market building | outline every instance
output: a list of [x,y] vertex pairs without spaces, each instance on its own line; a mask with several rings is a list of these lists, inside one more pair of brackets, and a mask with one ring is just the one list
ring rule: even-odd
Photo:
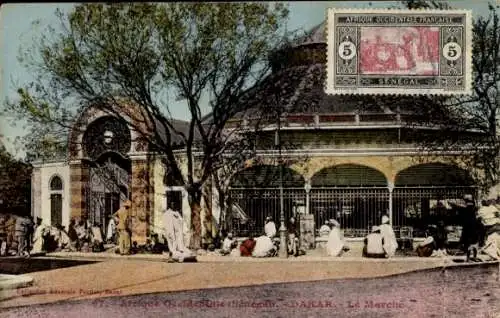
[[[388,214],[395,228],[415,237],[422,236],[426,225],[435,222],[436,218],[444,215],[450,224],[456,223],[456,208],[465,194],[478,195],[473,178],[460,159],[460,154],[447,151],[422,152],[419,140],[442,132],[432,127],[407,125],[415,114],[412,97],[395,98],[396,103],[388,103],[382,98],[366,98],[340,95],[332,96],[324,94],[326,58],[325,23],[323,23],[275,54],[273,72],[261,86],[251,88],[243,106],[248,110],[244,117],[236,117],[228,123],[227,129],[231,129],[239,122],[246,122],[250,128],[256,118],[261,118],[270,100],[274,100],[283,110],[275,122],[271,122],[254,134],[257,157],[245,163],[246,168],[236,172],[229,180],[227,211],[221,211],[215,190],[211,199],[212,213],[219,222],[227,224],[237,236],[261,234],[266,216],[273,216],[277,222],[280,218],[280,186],[283,186],[283,208],[286,220],[293,215],[305,220],[312,236],[325,220],[335,217],[341,224],[346,237],[364,237],[371,226],[379,223],[382,214]],[[104,224],[124,199],[131,198],[133,205],[133,239],[141,243],[153,232],[162,232],[161,215],[169,199],[175,196],[181,198],[186,234],[190,229],[190,211],[186,190],[170,183],[161,156],[155,155],[127,123],[133,120],[134,107],[129,105],[121,118],[110,116],[89,105],[74,124],[78,127],[70,137],[68,158],[64,161],[35,163],[32,180],[33,194],[33,213],[50,223],[67,225],[70,219],[85,216],[93,222]],[[275,140],[278,133],[282,147],[280,151],[263,141]],[[116,182],[110,187],[105,179],[110,170]],[[284,158],[281,182],[277,157]],[[177,121],[178,129],[185,129],[187,122]],[[177,146],[181,154],[183,146],[180,142]]]

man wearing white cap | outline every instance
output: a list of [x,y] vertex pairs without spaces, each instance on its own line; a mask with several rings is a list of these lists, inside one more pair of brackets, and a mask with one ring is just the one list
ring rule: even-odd
[[386,253],[383,247],[384,243],[384,239],[381,234],[379,226],[372,226],[372,232],[365,238],[364,243],[365,245],[363,249],[363,256],[370,258],[386,258]]
[[330,222],[329,220],[325,220],[324,224],[320,227],[319,232],[319,236],[322,237],[327,237],[329,234],[331,230],[330,226]]
[[272,239],[274,237],[275,237],[277,230],[276,231],[276,226],[271,217],[270,216],[266,217],[266,218],[264,230],[266,236]]
[[388,216],[383,214],[382,219],[382,223],[380,226],[380,232],[384,240],[384,244],[383,247],[388,257],[390,257],[394,256],[396,251],[398,247],[398,242],[397,244],[396,236],[392,227],[390,224],[390,220]]
[[332,218],[329,222],[332,226],[332,228],[328,236],[327,247],[326,245],[327,255],[329,256],[333,256],[337,257],[341,255],[343,251],[345,244],[340,230],[340,226],[339,222],[333,219]]

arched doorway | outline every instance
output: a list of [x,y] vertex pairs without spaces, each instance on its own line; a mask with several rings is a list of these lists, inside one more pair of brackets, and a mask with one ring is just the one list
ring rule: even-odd
[[[239,172],[234,175],[230,182],[229,199],[229,216],[231,219],[231,229],[237,236],[258,235],[263,234],[264,223],[266,216],[271,216],[279,228],[280,214],[280,167],[271,165],[258,165],[246,169]],[[286,221],[293,215],[304,212],[305,207],[305,195],[304,186],[305,182],[302,176],[290,168],[284,167],[282,176],[283,192],[283,203],[285,218]]]
[[316,228],[319,228],[327,220],[333,218],[340,222],[346,237],[357,237],[364,236],[372,224],[378,224],[382,214],[387,213],[388,207],[388,198],[389,194],[385,175],[381,172],[373,168],[361,165],[351,164],[344,164],[325,168],[316,173],[311,179],[310,204],[310,210],[315,218]]
[[117,210],[123,201],[130,198],[131,174],[131,162],[128,157],[128,153],[131,148],[131,133],[127,123],[121,118],[113,116],[104,116],[98,118],[89,124],[83,136],[83,144],[84,156],[88,158],[87,163],[89,167],[89,176],[85,191],[86,205],[86,214],[89,220],[93,224],[99,224],[104,231],[111,214]]
[[462,199],[467,194],[477,198],[477,189],[474,185],[474,181],[468,172],[456,166],[442,163],[427,163],[413,166],[401,171],[396,175],[393,193],[393,224],[396,226],[409,226],[413,228],[414,236],[425,236],[425,230],[429,224],[435,224],[440,220],[444,221],[447,225],[458,225],[459,221],[459,212],[460,208],[464,203]]
[[130,198],[131,165],[130,160],[123,158],[120,154],[112,152],[108,152],[100,156],[98,160],[90,164],[89,181],[86,198],[87,200],[87,214],[91,224],[98,224],[104,231],[111,215],[119,209],[121,203]]

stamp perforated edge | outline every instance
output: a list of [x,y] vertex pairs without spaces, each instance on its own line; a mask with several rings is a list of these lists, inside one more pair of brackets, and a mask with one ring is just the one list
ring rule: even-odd
[[[398,9],[394,8],[382,9],[356,9],[334,8],[327,8],[325,32],[327,46],[326,59],[326,77],[324,90],[326,94],[331,95],[431,95],[442,95],[446,96],[465,95],[472,95],[472,88],[473,84],[472,73],[472,11],[465,9],[452,9],[448,10],[426,9]],[[458,91],[448,91],[437,89],[395,88],[366,88],[344,89],[330,89],[334,87],[334,68],[329,65],[333,63],[335,54],[334,45],[330,45],[331,39],[329,32],[330,28],[333,29],[334,25],[334,15],[337,13],[358,13],[362,14],[371,13],[396,13],[407,14],[430,13],[457,14],[465,14],[466,18],[465,33],[466,51],[465,62],[465,89]]]

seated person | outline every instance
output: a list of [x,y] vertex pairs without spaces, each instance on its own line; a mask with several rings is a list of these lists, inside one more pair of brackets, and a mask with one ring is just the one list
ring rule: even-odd
[[221,252],[222,255],[227,255],[231,253],[231,250],[237,246],[237,242],[236,241],[233,237],[232,233],[228,233],[226,237],[223,242]]
[[436,244],[433,237],[432,236],[428,236],[423,242],[419,243],[416,249],[417,255],[420,257],[430,257],[436,249]]
[[327,255],[329,256],[333,256],[337,257],[341,255],[344,251],[349,250],[346,246],[340,229],[340,223],[332,218],[329,223],[333,226],[328,236],[328,239],[326,247]]
[[139,253],[139,250],[137,241],[133,241],[132,246],[130,250],[131,255],[132,254],[136,254]]
[[490,259],[491,260],[500,260],[500,234],[496,232],[491,234],[486,238],[486,241],[481,251],[482,252],[487,255]]
[[365,238],[364,243],[363,253],[363,257],[374,258],[386,258],[386,253],[383,247],[384,246],[383,237],[380,232],[380,228],[377,226],[372,226],[372,232]]
[[437,226],[429,226],[429,231],[434,239],[435,242],[436,252],[438,256],[443,256],[447,255],[446,248],[445,249],[447,238],[447,232],[444,223],[445,222],[441,220],[437,222]]
[[255,257],[269,257],[273,255],[275,253],[276,249],[275,245],[274,245],[272,239],[265,235],[263,235],[255,239],[255,246],[252,252],[252,256]]
[[325,220],[325,223],[320,227],[319,232],[319,236],[322,237],[328,237],[329,234],[331,230],[330,225],[330,224],[329,220]]
[[[164,252],[169,252],[168,245],[159,241],[158,234],[154,234],[152,238],[153,248],[153,253],[156,254],[161,254]],[[166,242],[166,240],[163,236],[163,241]]]
[[58,246],[59,249],[62,250],[66,250],[73,251],[71,244],[71,242],[68,234],[65,230],[63,226],[59,224],[57,227],[59,231]]
[[[85,244],[89,242],[89,237],[87,229],[85,227],[85,222],[82,220],[81,219],[77,226],[75,226],[75,230],[78,238],[78,246],[82,249],[85,245]],[[88,243],[87,245],[87,250],[88,248]]]
[[256,243],[253,237],[249,237],[249,238],[242,242],[242,243],[240,246],[240,256],[245,257],[253,256],[252,255],[252,253],[255,247]]
[[99,224],[95,223],[93,227],[91,229],[91,236],[90,238],[92,246],[92,251],[95,252],[99,252],[104,251],[104,242],[102,232],[100,227]]

